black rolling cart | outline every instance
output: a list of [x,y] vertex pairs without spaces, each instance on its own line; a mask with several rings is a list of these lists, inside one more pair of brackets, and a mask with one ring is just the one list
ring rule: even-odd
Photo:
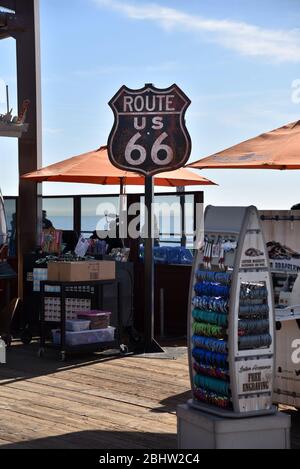
[[[121,343],[121,333],[120,302],[120,290],[118,280],[99,280],[97,281],[82,281],[78,282],[74,281],[67,282],[53,281],[41,281],[41,286],[40,329],[40,346],[38,354],[41,358],[44,354],[46,349],[50,348],[58,350],[60,360],[64,361],[67,355],[83,353],[90,353],[102,351],[109,349],[119,348],[121,355],[127,354],[128,350],[126,345]],[[73,345],[67,344],[66,335],[66,322],[67,318],[66,307],[67,301],[72,301],[72,299],[87,299],[91,301],[91,308],[96,309],[103,308],[103,297],[104,299],[103,288],[108,285],[117,285],[117,322],[113,340],[105,341],[101,341],[94,343]],[[45,298],[55,298],[59,300],[60,319],[54,320],[45,317]],[[51,328],[60,327],[60,344],[51,343],[48,339],[47,331]]]

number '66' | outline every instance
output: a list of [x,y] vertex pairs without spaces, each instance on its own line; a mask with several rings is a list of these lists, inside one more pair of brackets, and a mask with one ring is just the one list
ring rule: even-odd
[[[163,132],[155,141],[151,150],[151,158],[153,162],[157,165],[162,166],[167,165],[171,163],[174,157],[173,151],[171,147],[163,142],[168,136],[167,132]],[[136,133],[129,141],[126,147],[125,154],[125,159],[130,165],[137,166],[141,165],[145,162],[147,155],[146,149],[143,146],[136,143],[142,135],[140,133]],[[139,153],[139,158],[133,159],[132,154],[135,151]],[[158,154],[160,151],[165,151],[165,157],[159,157]]]

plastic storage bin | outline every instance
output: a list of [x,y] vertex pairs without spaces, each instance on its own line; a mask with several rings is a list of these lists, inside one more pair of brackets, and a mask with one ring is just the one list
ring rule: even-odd
[[[108,342],[113,342],[115,335],[115,327],[109,327],[105,329],[74,332],[66,331],[66,346],[75,346],[93,344]],[[58,329],[55,330],[52,330],[52,334],[53,342],[56,346],[61,344],[61,331]]]
[[94,329],[104,329],[108,328],[110,324],[111,312],[106,312],[97,310],[94,310],[90,311],[84,311],[77,313],[78,320],[79,319],[89,320],[90,324],[89,328],[93,330]]
[[78,319],[74,320],[66,320],[66,331],[71,332],[76,332],[85,331],[90,329],[90,322],[89,320],[85,320]]

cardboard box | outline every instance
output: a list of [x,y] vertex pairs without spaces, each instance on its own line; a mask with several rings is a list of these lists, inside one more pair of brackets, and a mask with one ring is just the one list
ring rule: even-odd
[[48,281],[82,281],[105,280],[110,280],[115,279],[116,271],[115,262],[111,261],[84,261],[80,262],[50,262],[48,265]]

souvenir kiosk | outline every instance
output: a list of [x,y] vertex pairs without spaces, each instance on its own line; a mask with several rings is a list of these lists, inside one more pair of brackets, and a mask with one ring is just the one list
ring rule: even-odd
[[276,413],[276,409],[272,404],[275,351],[275,330],[272,281],[266,247],[258,214],[256,207],[210,207],[206,209],[204,234],[193,268],[190,288],[189,333],[189,361],[192,395],[186,406],[178,406],[178,426],[179,448],[284,448],[289,446],[288,439],[289,417]]
[[300,231],[300,210],[266,210],[260,212],[263,230],[267,245],[273,282],[276,326],[276,361],[273,402],[294,407],[300,409],[300,251],[299,247]]

